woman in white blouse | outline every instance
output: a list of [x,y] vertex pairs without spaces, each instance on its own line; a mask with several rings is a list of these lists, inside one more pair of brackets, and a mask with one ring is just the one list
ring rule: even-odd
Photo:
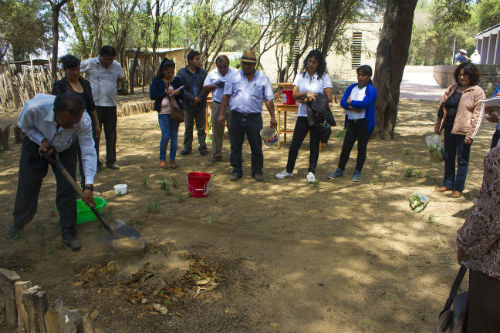
[[319,127],[309,126],[307,119],[307,103],[315,100],[316,96],[320,94],[326,94],[330,102],[332,102],[333,96],[333,92],[331,80],[326,72],[326,62],[322,53],[318,50],[311,50],[304,61],[304,70],[296,76],[293,85],[293,98],[299,102],[298,115],[289,152],[287,165],[285,170],[275,175],[276,178],[281,179],[293,176],[293,172],[299,149],[309,131],[310,133],[310,151],[308,172],[306,178],[308,182],[314,182],[316,179],[314,175],[319,155],[320,136],[319,135]]

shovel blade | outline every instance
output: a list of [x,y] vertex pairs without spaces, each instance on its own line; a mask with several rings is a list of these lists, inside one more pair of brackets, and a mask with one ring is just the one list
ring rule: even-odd
[[113,230],[114,234],[112,241],[112,244],[117,247],[137,248],[141,249],[145,249],[145,241],[141,234],[134,228],[128,225],[124,222],[118,219],[113,222],[111,226]]

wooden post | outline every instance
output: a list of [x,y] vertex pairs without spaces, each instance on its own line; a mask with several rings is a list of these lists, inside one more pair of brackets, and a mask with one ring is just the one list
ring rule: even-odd
[[21,143],[24,139],[24,135],[25,136],[21,129],[17,126],[15,126],[14,129],[15,139],[15,143],[17,144]]
[[5,129],[0,129],[0,147],[3,147],[4,150],[8,150],[9,146],[9,139],[10,129],[11,125],[9,123],[9,125],[4,128]]
[[5,314],[5,319],[8,325],[16,327],[17,322],[16,311],[15,294],[14,283],[20,280],[20,276],[16,272],[6,269],[0,268],[0,304],[4,304],[5,308],[0,308],[0,313]]
[[15,300],[17,311],[18,320],[17,321],[18,332],[23,333],[28,332],[28,314],[26,311],[22,302],[22,296],[23,292],[32,287],[31,281],[17,281],[15,284]]
[[33,96],[37,93],[37,88],[35,82],[34,72],[34,68],[32,59],[32,55],[31,54],[29,55],[30,59],[30,63],[31,75],[33,87],[33,91],[34,95]]
[[48,307],[47,295],[39,286],[35,286],[28,289],[22,293],[22,301],[26,311],[28,315],[28,332],[41,333],[47,333],[45,321],[45,315],[47,311]]

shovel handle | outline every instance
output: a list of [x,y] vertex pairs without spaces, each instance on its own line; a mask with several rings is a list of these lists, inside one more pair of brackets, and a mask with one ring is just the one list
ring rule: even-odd
[[[42,151],[42,156],[58,169],[70,184],[73,188],[79,197],[83,199],[83,192],[61,162],[57,153],[58,152],[54,152],[56,158],[54,159]],[[110,234],[114,235],[114,231],[112,229],[104,220],[102,216],[97,209],[93,204],[86,205],[92,210],[102,225]]]

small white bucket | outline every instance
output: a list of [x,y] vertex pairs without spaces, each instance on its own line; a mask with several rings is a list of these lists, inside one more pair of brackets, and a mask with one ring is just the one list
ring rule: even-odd
[[114,189],[117,195],[123,195],[127,193],[127,188],[128,188],[127,184],[118,184],[114,186]]

